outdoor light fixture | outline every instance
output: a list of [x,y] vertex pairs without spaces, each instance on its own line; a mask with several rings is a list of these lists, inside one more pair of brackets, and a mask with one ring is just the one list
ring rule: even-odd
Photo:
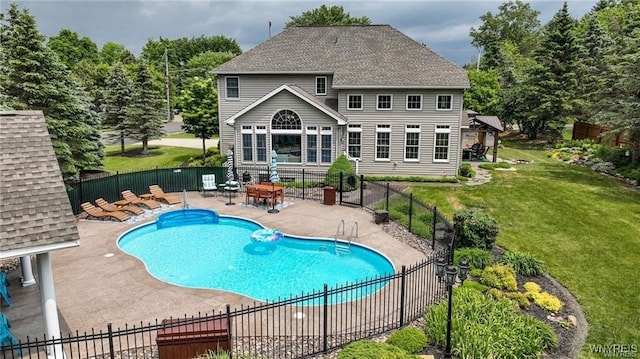
[[[435,271],[440,281],[444,279],[448,294],[447,321],[446,344],[444,358],[452,358],[451,349],[451,334],[452,312],[452,288],[458,276],[463,283],[466,280],[470,267],[467,260],[464,257],[459,264],[459,268],[456,268],[452,263],[448,263],[440,254],[436,259],[435,264]],[[454,257],[452,252],[450,258]],[[451,251],[453,251],[453,246],[451,246]]]

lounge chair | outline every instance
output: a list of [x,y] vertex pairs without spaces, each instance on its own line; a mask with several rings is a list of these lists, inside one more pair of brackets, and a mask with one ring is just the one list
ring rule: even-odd
[[[17,346],[19,343],[13,335],[10,329],[11,325],[8,320],[8,319],[4,313],[0,313],[0,346],[5,347],[3,346],[7,346],[14,345],[20,356],[22,356],[22,350]],[[3,357],[4,359],[5,350],[3,347]]]
[[149,188],[151,194],[152,194],[153,198],[163,201],[171,205],[179,203],[181,203],[181,200],[179,196],[169,195],[165,194],[161,187],[157,185],[150,185]]
[[12,305],[12,301],[11,301],[9,292],[8,291],[7,286],[3,283],[1,284],[0,285],[0,297],[4,300],[8,307]]
[[144,213],[144,210],[139,207],[135,206],[125,205],[119,206],[115,204],[108,202],[102,198],[99,198],[95,200],[96,205],[105,211],[110,212],[115,212],[122,211],[129,212],[135,215],[140,215]]
[[127,220],[131,217],[124,212],[120,211],[110,212],[105,211],[100,208],[96,207],[88,202],[86,202],[81,204],[82,209],[90,216],[96,218],[104,219],[105,218],[112,218],[122,222]]
[[121,192],[123,197],[125,200],[129,201],[130,204],[138,205],[142,205],[150,209],[156,209],[161,207],[161,203],[151,199],[143,199],[139,197],[129,190],[126,190]]
[[214,191],[214,195],[217,191],[217,185],[215,177],[215,174],[204,174],[206,175],[202,175],[203,195],[204,196],[206,196],[207,191]]

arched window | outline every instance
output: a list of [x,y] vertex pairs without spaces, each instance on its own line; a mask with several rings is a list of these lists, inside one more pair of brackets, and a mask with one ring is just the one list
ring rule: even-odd
[[296,112],[289,110],[281,110],[274,115],[271,122],[272,147],[278,154],[277,162],[302,163],[301,149],[302,121]]
[[302,128],[300,117],[299,118],[298,114],[290,110],[281,110],[275,114],[272,120],[272,129],[277,130],[301,130]]

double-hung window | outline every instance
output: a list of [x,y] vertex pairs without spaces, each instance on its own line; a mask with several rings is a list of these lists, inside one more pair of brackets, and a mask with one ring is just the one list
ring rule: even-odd
[[329,126],[323,126],[320,133],[321,137],[321,163],[327,164],[332,162],[332,128]]
[[226,98],[229,99],[238,99],[239,97],[239,78],[237,77],[227,77],[225,78],[226,86],[225,85],[226,93]]
[[319,76],[317,77],[316,78],[316,95],[326,95],[327,93],[327,77],[325,76]]
[[306,131],[307,143],[307,157],[306,161],[310,164],[317,164],[318,160],[318,131],[316,126],[308,126]]
[[452,110],[453,108],[452,99],[453,95],[437,95],[436,111],[437,110],[445,111],[448,110]]
[[450,126],[446,125],[436,125],[435,134],[434,162],[449,162],[449,154],[450,138],[451,130]]
[[361,95],[353,95],[349,94],[351,95],[347,95],[347,109],[350,110],[362,110],[363,108],[363,96]]
[[256,126],[256,144],[257,162],[261,162],[266,163],[267,161],[267,131],[266,126],[262,125],[260,126]]
[[361,158],[361,146],[362,128],[360,124],[349,124],[348,127],[347,138],[348,136],[348,153],[350,157],[357,158]]
[[409,94],[406,98],[406,109],[409,110],[421,110],[422,108],[422,95],[413,94]]
[[379,124],[376,128],[376,139],[375,160],[390,160],[390,146],[391,126],[387,124]]
[[241,129],[242,151],[242,158],[243,162],[253,162],[253,131],[252,126],[248,125],[243,125]]
[[377,95],[377,105],[376,109],[379,110],[392,110],[392,95]]
[[405,161],[419,161],[419,152],[420,130],[420,125],[406,125],[405,130]]

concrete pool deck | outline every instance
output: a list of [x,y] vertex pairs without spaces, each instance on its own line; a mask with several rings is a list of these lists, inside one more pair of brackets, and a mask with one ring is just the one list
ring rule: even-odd
[[[151,323],[170,317],[180,317],[224,311],[228,303],[232,309],[244,305],[254,305],[254,300],[238,294],[216,290],[184,288],[162,282],[151,276],[140,261],[120,251],[115,242],[122,233],[143,223],[155,220],[157,214],[143,220],[129,224],[116,222],[79,219],[77,225],[81,240],[79,247],[51,252],[56,295],[63,333],[88,332],[92,329],[106,331],[107,323],[112,323],[114,328]],[[384,226],[374,224],[372,212],[365,209],[337,205],[329,206],[313,201],[288,198],[290,205],[276,214],[270,214],[264,209],[244,206],[244,195],[240,194],[233,199],[236,205],[226,205],[230,198],[222,195],[203,197],[201,193],[190,192],[186,195],[189,208],[206,208],[216,210],[221,214],[245,217],[292,235],[334,238],[340,221],[345,220],[345,233],[348,237],[354,222],[358,222],[358,237],[352,241],[380,251],[392,261],[397,271],[404,265],[410,266],[425,258],[425,254],[399,241],[386,232]],[[41,337],[44,331],[37,286],[22,288],[15,284],[10,287],[14,306],[2,309],[12,321],[12,331],[19,340],[25,340],[26,336]],[[177,203],[166,210],[182,209],[182,205]],[[14,284],[19,276],[18,269],[12,273]]]

